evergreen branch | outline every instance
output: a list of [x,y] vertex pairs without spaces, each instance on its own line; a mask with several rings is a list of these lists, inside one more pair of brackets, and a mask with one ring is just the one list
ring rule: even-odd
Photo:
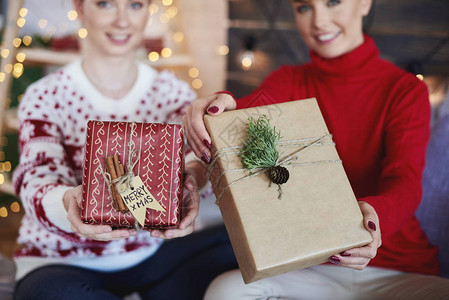
[[276,147],[281,137],[280,132],[270,126],[269,121],[266,115],[264,115],[255,120],[251,116],[249,119],[249,123],[247,127],[247,138],[244,142],[240,156],[244,167],[251,170],[257,168],[269,168],[274,167],[279,156],[279,154]]

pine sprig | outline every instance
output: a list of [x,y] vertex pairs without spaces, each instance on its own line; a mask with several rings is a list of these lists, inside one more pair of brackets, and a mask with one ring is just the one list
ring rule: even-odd
[[249,123],[247,127],[247,139],[244,141],[243,148],[240,155],[244,167],[251,170],[257,168],[269,168],[274,167],[279,156],[279,154],[276,147],[281,137],[280,132],[270,126],[269,120],[265,114],[256,120],[253,117],[249,118]]

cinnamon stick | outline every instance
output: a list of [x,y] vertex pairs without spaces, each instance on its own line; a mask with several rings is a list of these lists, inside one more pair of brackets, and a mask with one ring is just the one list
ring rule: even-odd
[[[124,175],[124,170],[123,165],[120,164],[117,154],[114,154],[113,159],[114,166],[117,177],[120,177]],[[127,212],[128,210],[122,199],[120,195],[118,195],[117,202],[119,210],[119,211],[123,212]]]
[[[105,160],[105,166],[107,171],[110,175],[111,176],[111,180],[113,180],[117,178],[117,175],[115,170],[113,158],[112,156],[108,156]],[[111,191],[111,196],[113,204],[114,209],[118,210],[119,209],[117,199],[118,193],[115,187],[115,185],[111,185],[110,189]]]

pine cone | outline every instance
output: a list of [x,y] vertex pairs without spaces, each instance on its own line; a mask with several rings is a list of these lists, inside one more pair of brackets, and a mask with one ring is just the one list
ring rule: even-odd
[[284,167],[280,166],[276,166],[269,169],[269,174],[268,174],[271,181],[276,184],[283,184],[287,182],[289,178],[289,171]]

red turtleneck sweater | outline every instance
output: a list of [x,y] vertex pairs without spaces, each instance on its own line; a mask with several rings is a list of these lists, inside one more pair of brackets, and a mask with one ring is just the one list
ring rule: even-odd
[[379,52],[372,39],[366,35],[364,44],[349,53],[334,59],[324,59],[311,51],[311,63],[300,66],[284,66],[271,74],[254,93],[237,101],[238,108],[252,107],[313,97],[317,98],[321,110],[330,132],[333,136],[336,146],[353,189],[358,199],[368,202],[376,209],[379,217],[383,243],[370,265],[412,272],[431,274],[438,274],[437,249],[430,245],[415,215],[422,194],[421,181],[425,160],[426,145],[429,137],[429,127],[430,109],[426,86],[414,76],[379,58]]

